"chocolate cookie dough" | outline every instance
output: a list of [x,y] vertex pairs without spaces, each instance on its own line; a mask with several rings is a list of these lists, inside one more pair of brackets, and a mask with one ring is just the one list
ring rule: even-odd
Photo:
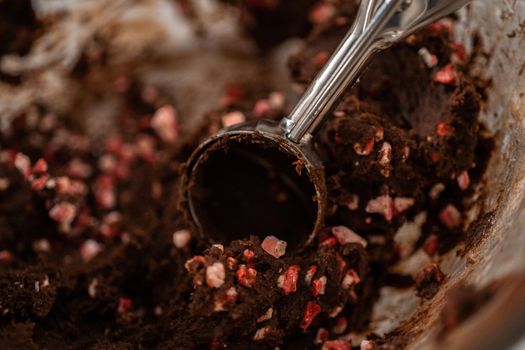
[[[180,184],[186,161],[198,144],[225,126],[249,120],[283,118],[292,106],[291,93],[234,83],[226,88],[222,99],[193,133],[183,132],[184,125],[168,93],[126,75],[107,85],[124,102],[115,116],[116,126],[103,140],[93,140],[74,119],[39,106],[16,117],[0,134],[0,349],[247,349],[352,349],[373,349],[376,344],[385,345],[375,335],[357,343],[355,333],[368,331],[372,309],[382,286],[393,284],[416,287],[420,296],[431,299],[446,277],[435,263],[424,267],[415,275],[394,275],[390,268],[410,254],[394,239],[401,225],[426,212],[421,235],[413,245],[431,258],[448,251],[464,238],[464,213],[473,190],[482,175],[491,141],[484,139],[478,116],[482,101],[479,88],[464,69],[469,60],[464,49],[452,39],[452,19],[437,22],[377,57],[354,88],[349,90],[315,140],[315,146],[324,159],[329,208],[325,226],[308,246],[299,249],[297,242],[311,234],[309,225],[283,226],[286,233],[238,230],[239,214],[216,202],[217,212],[232,229],[231,237],[197,235],[181,194]],[[352,1],[288,2],[244,1],[243,5],[258,22],[253,32],[263,51],[285,36],[305,33],[313,25],[304,49],[290,58],[290,71],[298,89],[304,89],[325,62],[351,24],[357,8]],[[275,14],[290,26],[280,30],[268,20]],[[239,168],[231,184],[242,179]],[[258,192],[269,185],[263,181]]]

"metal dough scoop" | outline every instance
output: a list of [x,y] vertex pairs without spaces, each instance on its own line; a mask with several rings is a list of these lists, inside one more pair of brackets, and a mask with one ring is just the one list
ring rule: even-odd
[[[360,74],[373,55],[430,23],[457,10],[470,1],[464,0],[362,0],[354,24],[332,56],[301,98],[289,116],[279,123],[267,120],[258,120],[240,124],[224,129],[200,145],[190,157],[183,185],[190,214],[201,233],[217,242],[228,242],[251,234],[267,236],[271,234],[287,241],[290,247],[309,243],[323,223],[326,204],[326,188],[322,163],[312,144],[312,138],[346,90],[357,81]],[[305,232],[311,233],[306,240]]]

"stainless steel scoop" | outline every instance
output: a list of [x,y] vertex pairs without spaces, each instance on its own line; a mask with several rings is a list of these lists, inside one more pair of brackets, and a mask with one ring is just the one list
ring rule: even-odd
[[352,27],[320,73],[316,77],[288,117],[278,123],[267,120],[259,120],[236,125],[222,130],[199,146],[189,159],[183,186],[190,214],[200,232],[214,241],[225,242],[251,234],[262,235],[274,235],[287,241],[290,247],[308,243],[323,223],[326,204],[326,190],[322,163],[312,144],[312,137],[346,90],[357,81],[360,74],[373,55],[430,23],[457,10],[470,1],[461,0],[361,0],[359,11]]

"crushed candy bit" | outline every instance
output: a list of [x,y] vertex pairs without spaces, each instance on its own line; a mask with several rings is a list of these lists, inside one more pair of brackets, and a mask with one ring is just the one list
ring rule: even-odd
[[237,263],[238,263],[237,259],[236,259],[232,257],[227,257],[226,261],[229,270],[233,270]]
[[261,244],[261,246],[265,252],[277,259],[284,255],[285,255],[286,251],[287,244],[285,241],[281,240],[274,236],[268,236],[267,235]]
[[195,272],[199,267],[204,265],[205,263],[205,258],[202,256],[195,256],[190,259],[186,261],[184,265],[187,271],[191,272]]
[[46,173],[48,170],[48,165],[45,159],[41,158],[37,160],[37,161],[34,165],[31,171],[32,173],[41,174]]
[[49,217],[58,223],[59,223],[60,227],[63,232],[68,233],[71,229],[71,224],[75,218],[77,213],[76,206],[66,201],[55,204],[49,211]]
[[398,197],[394,198],[393,203],[396,214],[402,213],[409,209],[410,208],[415,204],[415,199],[413,198],[401,197]]
[[97,287],[99,283],[98,279],[97,278],[93,278],[90,283],[88,287],[88,294],[90,297],[91,298],[95,298],[97,294]]
[[45,188],[49,178],[47,175],[43,175],[38,178],[31,181],[31,189],[35,191],[39,191]]
[[352,345],[350,340],[329,340],[324,343],[322,347],[322,350],[350,350],[352,349]]
[[191,238],[191,233],[190,231],[186,229],[181,229],[183,230],[178,230],[173,233],[173,243],[175,247],[180,249],[186,247],[189,242],[190,242]]
[[90,261],[95,257],[103,250],[103,246],[101,244],[94,240],[90,239],[88,239],[81,245],[80,250],[80,254],[85,263]]
[[213,244],[211,247],[211,249],[216,249],[220,251],[221,253],[224,252],[224,246],[221,244]]
[[36,252],[49,252],[51,251],[51,247],[50,242],[46,239],[40,239],[33,242],[33,250]]
[[360,144],[358,143],[354,144],[354,151],[359,155],[365,156],[370,154],[373,151],[375,143],[375,137],[372,137],[366,144],[364,147]]
[[226,304],[232,304],[236,302],[238,298],[238,293],[235,287],[230,287],[221,297],[220,295],[216,301],[215,299],[214,310],[215,312],[224,311],[226,310],[225,307]]
[[269,94],[268,101],[270,105],[273,109],[278,110],[283,109],[285,106],[285,97],[283,93],[279,92],[273,92]]
[[384,142],[379,152],[378,161],[379,165],[382,167],[381,172],[382,175],[389,178],[391,169],[390,163],[392,159],[392,147],[389,142]]
[[446,188],[444,184],[440,183],[438,183],[434,185],[433,186],[429,192],[429,194],[430,198],[434,200],[438,199],[440,195],[445,189]]
[[253,338],[253,340],[260,340],[264,339],[267,335],[271,333],[272,327],[268,326],[266,326],[257,330]]
[[454,229],[458,227],[460,225],[461,221],[461,214],[456,207],[450,204],[449,204],[440,212],[439,216],[440,220],[446,227],[450,229]]
[[431,234],[432,235],[428,236],[423,245],[423,251],[432,258],[437,252],[439,247],[439,241],[437,235]]
[[360,346],[360,350],[373,350],[374,346],[374,342],[370,340],[362,340]]
[[375,213],[383,215],[387,221],[391,221],[393,217],[393,202],[392,198],[388,195],[383,195],[369,201],[365,209],[366,213]]
[[206,282],[209,287],[214,288],[218,288],[222,286],[224,284],[225,280],[225,269],[223,264],[219,262],[216,262],[206,268]]
[[378,127],[375,134],[375,141],[378,142],[382,141],[384,138],[384,128],[382,127]]
[[248,267],[244,265],[240,265],[238,270],[236,272],[236,276],[240,285],[250,288],[255,284],[256,280],[257,272],[254,268]]
[[450,19],[446,18],[439,20],[429,25],[425,30],[426,34],[430,36],[436,36],[441,34],[442,33],[451,33],[453,29],[453,23]]
[[457,72],[454,67],[450,64],[448,64],[443,68],[435,73],[434,77],[434,81],[438,83],[451,85],[455,84],[458,78]]
[[74,158],[69,162],[67,167],[67,171],[66,171],[68,176],[78,178],[83,178],[83,179],[87,178],[91,175],[92,171],[92,167],[81,159],[79,158]]
[[257,319],[257,323],[260,323],[271,319],[273,315],[273,308],[269,307],[264,314]]
[[324,23],[331,19],[335,15],[336,11],[334,7],[330,4],[322,2],[318,2],[310,11],[308,18],[314,24],[319,24]]
[[118,225],[121,219],[120,213],[114,211],[107,214],[103,219],[101,223],[100,229],[100,233],[107,239],[111,239],[119,235],[119,229]]
[[314,276],[318,269],[318,267],[314,265],[313,265],[308,268],[304,278],[305,283],[308,285],[310,285]]
[[334,326],[332,327],[332,331],[333,333],[338,335],[342,334],[346,331],[348,324],[348,322],[346,318],[341,316],[342,317],[338,317],[336,321]]
[[103,176],[99,176],[95,182],[93,190],[94,190],[95,197],[98,205],[103,209],[112,209],[116,204],[116,197],[115,190],[114,181],[112,177],[105,175],[101,175]]
[[334,247],[338,242],[337,238],[333,237],[329,237],[319,243],[319,247]]
[[431,53],[430,53],[428,49],[424,47],[423,47],[418,50],[419,57],[420,56],[425,64],[428,68],[432,68],[436,66],[438,64],[438,60],[437,56]]
[[227,127],[245,122],[246,121],[246,117],[245,116],[242,112],[238,111],[234,111],[226,114],[221,117],[221,120],[223,127]]
[[119,304],[117,310],[117,311],[119,314],[123,314],[131,310],[132,306],[132,302],[130,298],[120,298],[119,300]]
[[448,136],[453,135],[455,131],[454,127],[451,126],[445,123],[439,123],[436,127],[436,133],[440,136]]
[[245,249],[243,252],[243,258],[247,263],[255,257],[255,253],[251,250],[249,249]]
[[102,172],[109,173],[113,173],[115,170],[117,166],[117,161],[115,157],[111,154],[105,154],[99,158],[98,163],[98,167]]
[[368,242],[364,238],[360,236],[346,226],[334,226],[331,230],[332,234],[336,237],[337,241],[342,245],[353,243],[359,244],[366,248]]
[[237,289],[236,291],[235,287],[231,287],[226,291],[225,296],[227,300],[227,301],[231,302],[235,302],[237,300],[238,294]]
[[311,301],[309,301],[306,306],[300,325],[300,326],[303,330],[304,331],[309,327],[315,318],[321,311],[322,310],[320,305],[315,302]]
[[323,343],[327,340],[329,335],[329,331],[327,329],[320,327],[317,332],[316,336],[313,343],[319,345]]
[[157,156],[155,148],[156,142],[154,138],[149,135],[140,134],[137,138],[135,145],[136,150],[138,155],[145,161],[150,163],[155,161]]
[[465,170],[458,175],[457,180],[458,185],[461,190],[467,190],[470,185],[470,178],[468,173],[469,172]]
[[290,265],[278,278],[277,283],[278,287],[282,289],[286,295],[296,292],[300,268],[298,265]]
[[261,100],[257,101],[252,111],[253,115],[257,118],[261,118],[265,116],[271,111],[271,107],[268,101],[263,99],[264,100]]
[[334,318],[337,317],[344,308],[341,304],[340,306],[337,306],[333,309],[332,309],[328,315],[330,318]]
[[321,276],[320,278],[313,280],[312,285],[312,294],[315,296],[324,295],[325,293],[326,286],[327,282],[327,277],[325,276]]
[[361,281],[359,276],[355,270],[351,269],[348,269],[346,273],[344,277],[343,276],[342,285],[343,289],[348,289],[354,286],[359,283]]
[[50,286],[49,277],[46,275],[44,279],[40,285],[40,281],[36,281],[35,284],[35,290],[38,292],[42,289],[46,288]]
[[167,143],[172,143],[176,140],[179,133],[179,129],[177,119],[176,112],[173,106],[167,105],[158,109],[151,120],[151,126],[163,141]]
[[345,268],[346,266],[346,261],[338,254],[337,253],[336,258],[338,264],[338,268],[341,273]]
[[16,153],[14,160],[14,164],[15,168],[19,170],[26,180],[28,179],[31,173],[31,162],[28,156],[22,153]]
[[351,211],[357,210],[359,207],[359,196],[355,194],[351,194],[349,199],[346,203],[346,207]]

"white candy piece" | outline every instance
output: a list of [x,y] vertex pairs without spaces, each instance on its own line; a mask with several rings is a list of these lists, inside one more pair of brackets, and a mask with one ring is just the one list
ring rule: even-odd
[[225,280],[225,269],[223,264],[219,262],[216,262],[206,268],[206,282],[208,286],[214,288],[218,288],[222,286],[224,284]]

